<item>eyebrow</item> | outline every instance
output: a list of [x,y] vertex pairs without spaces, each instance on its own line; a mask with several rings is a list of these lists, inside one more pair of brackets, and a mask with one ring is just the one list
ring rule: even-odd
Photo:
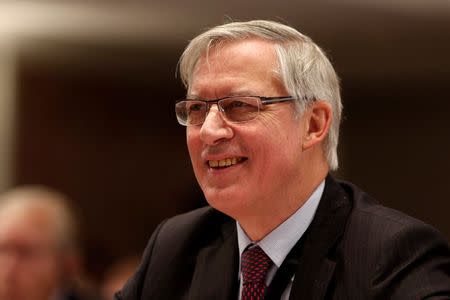
[[186,99],[197,100],[201,100],[201,98],[197,96],[193,95],[186,95]]
[[187,95],[186,98],[188,99],[197,100],[201,100],[205,101],[212,100],[220,99],[229,97],[246,96],[256,96],[257,93],[250,92],[247,90],[240,90],[242,91],[232,92],[227,94],[226,96],[218,98],[212,99],[208,99],[202,98],[196,95]]

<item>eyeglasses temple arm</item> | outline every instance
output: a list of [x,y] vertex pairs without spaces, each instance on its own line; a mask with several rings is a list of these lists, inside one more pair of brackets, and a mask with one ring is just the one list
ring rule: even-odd
[[261,97],[261,100],[262,104],[271,104],[275,103],[284,102],[295,100],[297,99],[293,97]]

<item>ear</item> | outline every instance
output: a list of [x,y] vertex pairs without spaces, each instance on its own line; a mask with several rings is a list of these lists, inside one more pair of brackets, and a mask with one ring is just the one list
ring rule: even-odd
[[319,100],[314,102],[305,114],[305,120],[306,126],[305,137],[303,143],[303,149],[306,150],[323,141],[327,135],[330,127],[332,117],[332,113],[331,106],[327,101]]

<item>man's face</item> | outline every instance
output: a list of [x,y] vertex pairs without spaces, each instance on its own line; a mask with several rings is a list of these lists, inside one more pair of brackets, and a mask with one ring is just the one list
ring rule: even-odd
[[[302,142],[305,133],[304,118],[296,115],[292,101],[264,106],[256,119],[242,123],[233,123],[224,119],[219,112],[216,105],[212,106],[203,124],[198,126],[188,126],[187,131],[187,144],[196,177],[210,205],[238,220],[247,217],[267,215],[284,215],[286,210],[291,210],[301,185],[302,177]],[[204,99],[215,99],[234,95],[274,97],[289,95],[275,73],[277,69],[277,58],[272,44],[257,38],[223,44],[223,47],[210,49],[208,61],[202,56],[196,67],[188,96]],[[237,164],[220,168],[210,167],[209,161],[219,161],[227,159]]]
[[53,231],[49,222],[45,220],[38,214],[12,211],[7,214],[5,212],[0,215],[0,299],[31,300],[48,300],[58,286],[61,274],[61,267],[59,258],[54,246],[54,236],[50,235]]

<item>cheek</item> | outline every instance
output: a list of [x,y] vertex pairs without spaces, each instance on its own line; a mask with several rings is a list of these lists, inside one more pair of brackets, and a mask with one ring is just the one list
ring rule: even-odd
[[201,158],[202,144],[200,140],[198,132],[196,132],[192,130],[187,129],[186,135],[186,139],[188,150],[193,167],[196,174],[199,168],[201,163],[202,164]]
[[39,264],[39,266],[34,266],[32,271],[35,275],[36,277],[40,278],[44,282],[51,282],[56,280],[59,276],[59,263],[53,260],[49,260]]
[[195,135],[191,130],[187,129],[186,132],[186,141],[188,149],[191,159],[196,151],[196,139]]
[[29,283],[35,285],[36,291],[40,291],[44,294],[51,294],[56,289],[57,289],[60,284],[62,277],[62,272],[61,268],[59,264],[55,262],[50,262],[42,267],[43,268],[35,273],[36,277],[41,279],[39,280],[33,280],[33,283]]
[[191,148],[194,152],[196,147],[198,148],[198,146],[200,143],[200,135],[199,130],[196,130],[196,128],[187,127],[186,130],[186,140],[189,151],[191,151]]
[[257,157],[259,161],[259,166],[263,171],[259,176],[277,176],[278,173],[281,177],[285,172],[289,172],[292,167],[296,169],[299,162],[298,161],[301,156],[302,149],[301,146],[301,136],[295,131],[290,131],[285,128],[286,130],[277,131],[278,134],[273,134],[271,133],[261,138],[259,143],[254,143],[255,147],[255,157]]

